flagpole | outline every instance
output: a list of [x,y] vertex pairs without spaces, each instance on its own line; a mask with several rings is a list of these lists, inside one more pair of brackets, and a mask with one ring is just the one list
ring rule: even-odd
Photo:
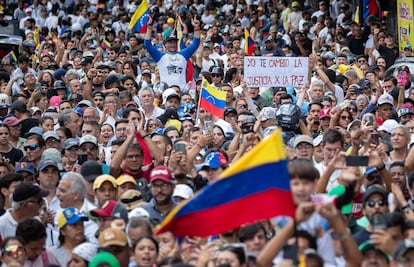
[[[203,89],[204,79],[203,77],[201,84],[201,87],[200,92],[198,96],[198,103],[196,117],[196,125],[198,125],[199,121],[199,111],[201,99],[201,93]],[[197,89],[196,91],[196,96],[197,94]],[[204,128],[204,125],[203,126]]]

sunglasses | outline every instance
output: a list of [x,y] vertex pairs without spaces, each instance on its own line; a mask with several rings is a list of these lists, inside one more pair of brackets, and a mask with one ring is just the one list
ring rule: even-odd
[[367,202],[367,205],[371,208],[375,207],[376,203],[377,204],[381,207],[385,206],[386,204],[387,203],[383,200],[379,200],[375,201],[376,200],[371,200]]
[[238,103],[237,108],[247,108],[248,106],[244,104],[239,104]]
[[86,146],[81,146],[81,150],[84,151],[88,151],[86,150],[92,151],[96,150],[97,147],[94,145],[88,145],[90,146],[84,145]]
[[349,116],[341,116],[340,118],[343,120],[351,120],[353,119]]
[[358,60],[358,63],[366,63],[368,61],[364,60]]
[[21,246],[17,245],[9,245],[11,246],[7,246],[2,249],[2,255],[13,256],[11,255],[23,256],[26,252],[25,248]]
[[212,77],[221,77],[221,75],[217,74],[212,74]]
[[33,151],[37,149],[38,147],[38,145],[34,144],[30,144],[32,145],[28,145],[23,147],[26,152],[29,148],[30,151]]

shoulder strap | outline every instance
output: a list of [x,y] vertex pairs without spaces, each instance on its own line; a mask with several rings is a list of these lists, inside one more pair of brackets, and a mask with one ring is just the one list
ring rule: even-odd
[[45,250],[43,250],[41,254],[43,265],[44,266],[48,265],[49,264],[49,260],[47,251]]

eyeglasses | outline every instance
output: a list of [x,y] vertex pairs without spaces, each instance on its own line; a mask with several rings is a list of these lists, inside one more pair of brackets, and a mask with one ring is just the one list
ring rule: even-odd
[[116,128],[116,131],[119,132],[126,132],[127,130],[127,128],[125,127],[123,128]]
[[167,183],[163,183],[159,184],[151,184],[151,188],[156,189],[167,190],[165,189],[169,188],[169,185],[171,184]]
[[366,63],[368,61],[364,60],[359,60],[356,62],[361,63]]
[[348,107],[348,111],[352,111],[350,112],[354,111],[353,112],[357,111],[357,109],[353,107]]
[[90,146],[84,145],[86,146],[81,146],[81,150],[84,151],[92,151],[96,150],[97,147],[94,145],[88,145]]
[[47,140],[46,143],[46,144],[51,145],[52,145],[57,142],[59,141],[53,138],[51,138]]
[[212,74],[212,77],[221,77],[221,75],[217,74]]
[[241,109],[239,108],[247,108],[248,107],[247,104],[238,104],[237,107],[237,108]]
[[34,144],[30,144],[32,145],[28,145],[23,147],[26,152],[29,148],[30,151],[33,151],[37,149],[38,147],[38,145]]
[[300,144],[296,146],[296,149],[300,149],[298,150],[305,149],[309,149],[313,148],[313,146],[309,144]]
[[25,255],[26,251],[24,247],[17,245],[10,245],[5,247],[0,251],[2,251],[2,255],[10,256],[14,255],[21,256]]
[[386,204],[387,203],[383,200],[379,200],[375,201],[376,200],[371,200],[367,202],[367,205],[371,208],[375,207],[376,203],[377,204],[381,207],[385,206]]
[[351,120],[353,119],[349,116],[341,116],[340,118],[343,120]]

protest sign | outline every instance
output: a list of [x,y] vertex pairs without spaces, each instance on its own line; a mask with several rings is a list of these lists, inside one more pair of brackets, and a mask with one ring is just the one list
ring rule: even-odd
[[244,59],[244,79],[248,87],[273,87],[277,86],[284,87],[304,87],[308,77],[308,57],[272,57],[246,56]]

